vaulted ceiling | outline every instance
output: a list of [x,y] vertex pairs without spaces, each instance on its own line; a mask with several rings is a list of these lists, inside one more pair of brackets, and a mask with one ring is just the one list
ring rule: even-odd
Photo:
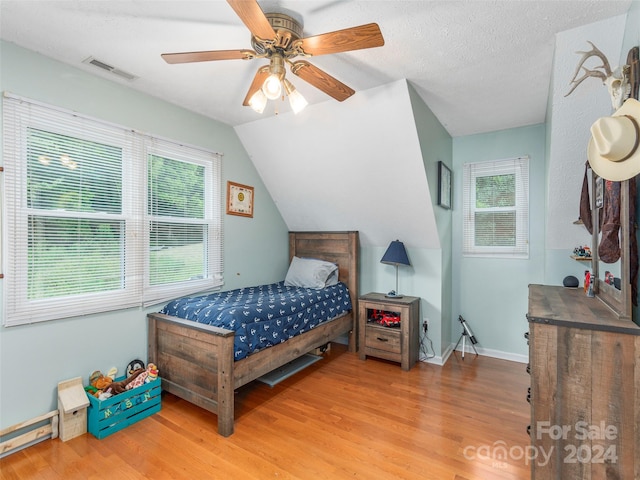
[[[386,43],[381,47],[310,58],[313,63],[359,92],[406,78],[452,137],[544,122],[555,33],[625,13],[631,0],[615,1],[581,0],[577,1],[464,1],[348,0],[278,1],[264,0],[259,2],[264,11],[285,11],[303,20],[305,37],[377,21]],[[237,49],[251,48],[249,31],[227,3],[220,0],[109,1],[105,0],[1,0],[0,5],[0,34],[1,38],[234,126],[289,110],[287,102],[272,103],[261,116],[241,105],[255,72],[266,60],[237,60],[168,65],[159,55],[167,52]],[[334,100],[294,76],[292,82],[311,104]],[[91,57],[135,76],[135,80],[128,80],[82,62]],[[341,105],[357,101],[357,93]]]
[[[437,224],[444,211],[433,205],[437,161],[451,159],[443,150],[426,152],[417,128],[416,108],[435,118],[451,137],[501,130],[545,122],[556,34],[627,12],[630,0],[618,1],[426,1],[384,0],[258,1],[264,12],[283,11],[303,19],[305,37],[377,21],[386,41],[383,47],[313,57],[308,60],[357,91],[341,104],[294,75],[288,77],[311,104],[301,115],[289,115],[288,102],[272,102],[261,116],[242,103],[256,70],[267,60],[232,60],[169,65],[159,55],[170,52],[251,48],[249,32],[227,2],[220,0],[174,0],[152,1],[128,0],[0,0],[0,38],[233,126],[290,230],[360,230],[363,244],[382,248],[395,238],[402,238],[410,247],[440,248]],[[130,80],[82,62],[91,57],[137,77]]]

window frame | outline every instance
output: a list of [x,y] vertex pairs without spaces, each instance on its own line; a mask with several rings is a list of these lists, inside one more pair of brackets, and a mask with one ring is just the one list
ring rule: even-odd
[[[525,259],[529,258],[529,156],[520,157],[484,162],[466,163],[463,167],[463,256],[472,257],[483,257]],[[515,245],[511,246],[504,245],[482,246],[476,245],[476,212],[515,212],[516,225],[515,230]],[[503,207],[476,208],[477,193],[476,186],[476,179],[483,177],[490,177],[515,174],[515,205]]]
[[[213,280],[215,288],[221,286],[223,282],[222,250],[215,247],[214,242],[222,243],[222,221],[221,214],[223,206],[221,171],[221,162],[211,162],[206,159],[208,152],[156,139],[153,143],[146,146],[144,156],[144,169],[145,189],[144,214],[145,250],[144,305],[149,305],[168,299],[210,288]],[[218,203],[214,201],[205,202],[203,219],[157,215],[150,213],[147,205],[148,191],[148,168],[150,156],[160,156],[176,161],[194,164],[205,168],[204,199],[218,199]],[[151,222],[153,221],[200,225],[205,227],[206,243],[202,242],[205,253],[204,278],[181,282],[152,285],[150,277]]]
[[[219,288],[223,283],[223,228],[221,212],[223,204],[221,169],[222,158],[221,154],[159,138],[63,109],[5,93],[3,100],[3,138],[2,142],[4,169],[3,208],[3,256],[6,264],[4,276],[2,325],[9,326],[66,318],[156,304],[181,295]],[[149,229],[147,225],[146,175],[147,153],[160,144],[165,146],[165,151],[180,152],[180,161],[195,156],[208,172],[204,195],[208,206],[203,222],[207,227],[205,278],[172,284],[169,288],[151,288],[149,284]],[[45,298],[29,299],[28,246],[28,221],[34,214],[52,217],[86,218],[124,222],[122,240],[124,252],[121,263],[123,284],[120,289]],[[85,140],[96,141],[95,135],[86,132],[95,128],[100,132],[99,141],[122,149],[122,209],[120,214],[92,212],[43,210],[30,207],[26,201],[28,176],[27,165],[27,132],[33,128]]]

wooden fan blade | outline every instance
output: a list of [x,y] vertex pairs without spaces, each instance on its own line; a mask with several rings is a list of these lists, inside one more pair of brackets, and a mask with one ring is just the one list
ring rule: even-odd
[[291,68],[292,73],[324,92],[335,99],[341,102],[353,95],[355,91],[317,67],[304,60],[300,60],[292,63]]
[[257,71],[252,83],[243,102],[243,106],[249,106],[249,101],[254,94],[261,88],[264,82],[269,75],[269,66],[263,66]]
[[315,56],[376,47],[384,46],[384,39],[379,27],[376,23],[373,23],[359,26],[305,38],[299,40],[294,42],[294,46],[300,45],[305,53],[311,55]]
[[185,52],[179,53],[165,53],[160,55],[167,63],[172,64],[222,60],[245,59],[250,59],[255,57],[256,53],[252,50],[222,50],[218,51]]
[[271,40],[275,38],[276,34],[268,20],[256,0],[226,0],[240,18],[252,34],[260,39]]

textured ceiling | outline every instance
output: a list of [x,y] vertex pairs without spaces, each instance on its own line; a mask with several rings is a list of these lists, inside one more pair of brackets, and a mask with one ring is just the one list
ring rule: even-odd
[[[406,78],[453,137],[544,122],[556,33],[625,13],[631,1],[411,1],[397,0],[375,1],[305,1],[260,1],[263,11],[291,11],[303,19],[305,37],[372,22],[378,22],[386,42],[383,47],[311,58],[313,63],[357,91],[368,89]],[[160,53],[171,52],[251,48],[249,32],[226,2],[219,0],[108,0],[59,1],[47,0],[0,0],[0,35],[2,39],[123,84],[233,126],[262,118],[242,103],[255,72],[266,60],[233,60],[170,66],[161,59]],[[311,104],[336,101],[289,73],[289,78]],[[131,82],[81,62],[90,56],[139,77]],[[276,103],[279,112],[289,111],[288,103],[279,101],[270,103],[263,115],[274,115]],[[352,98],[342,103],[346,109]]]

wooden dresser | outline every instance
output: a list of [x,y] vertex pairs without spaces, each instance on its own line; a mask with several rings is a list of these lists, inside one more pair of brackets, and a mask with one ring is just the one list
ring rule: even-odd
[[630,320],[620,320],[599,298],[587,298],[583,290],[552,286],[530,285],[528,310],[529,334],[531,424],[530,431],[532,450],[538,456],[532,463],[532,479],[557,480],[590,479],[640,479],[640,328]]

